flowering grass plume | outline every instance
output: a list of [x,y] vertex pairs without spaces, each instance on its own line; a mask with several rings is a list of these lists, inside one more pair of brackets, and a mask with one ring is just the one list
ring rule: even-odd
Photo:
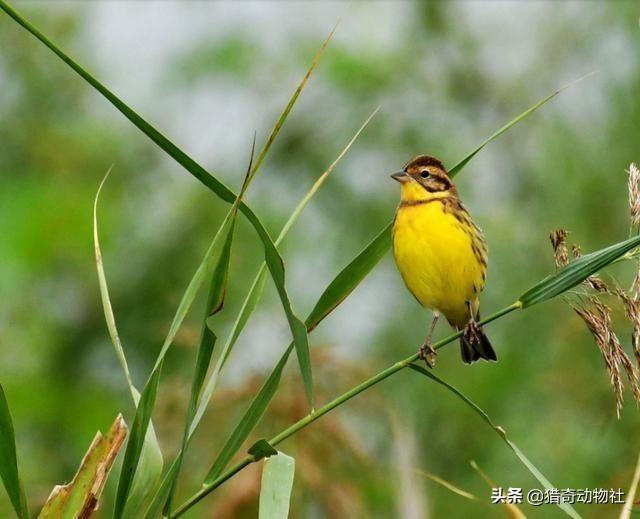
[[632,228],[637,226],[640,222],[640,189],[639,185],[640,181],[640,170],[635,163],[631,163],[627,171],[628,175],[628,181],[629,203]]
[[[619,419],[623,402],[623,376],[626,378],[635,401],[640,404],[640,391],[638,375],[640,368],[640,259],[634,279],[629,289],[625,290],[613,279],[606,282],[598,276],[591,276],[582,283],[582,289],[568,294],[565,299],[586,325],[594,340],[601,354],[614,391],[616,406],[616,413]],[[612,301],[621,303],[624,309],[624,314],[631,324],[632,328],[631,346],[635,360],[635,365],[624,349],[613,327],[611,307],[603,300],[605,296]],[[636,165],[632,163],[627,171],[628,177],[630,224],[631,234],[638,234],[640,221],[640,171]],[[550,233],[550,239],[554,252],[555,265],[559,268],[563,268],[569,264],[567,240],[568,232],[562,228]],[[577,244],[572,244],[571,251],[574,259],[581,257],[581,247]],[[638,257],[638,251],[633,251],[622,258],[628,260]]]

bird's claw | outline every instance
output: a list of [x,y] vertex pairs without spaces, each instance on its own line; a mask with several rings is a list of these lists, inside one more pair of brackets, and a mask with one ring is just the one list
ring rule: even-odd
[[479,344],[480,340],[480,327],[476,321],[476,320],[472,318],[464,329],[463,334],[464,338],[471,344]]
[[430,342],[426,342],[419,348],[419,358],[424,361],[432,370],[435,366],[435,362],[437,353]]

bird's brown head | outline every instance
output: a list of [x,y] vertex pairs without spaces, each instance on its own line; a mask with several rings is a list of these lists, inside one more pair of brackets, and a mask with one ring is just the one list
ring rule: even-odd
[[[403,170],[390,176],[402,184],[402,188],[403,199],[412,198],[428,198],[434,196],[457,196],[457,191],[455,186],[449,177],[441,161],[433,157],[425,155],[421,155],[412,159],[404,166]],[[419,190],[423,190],[421,195]]]

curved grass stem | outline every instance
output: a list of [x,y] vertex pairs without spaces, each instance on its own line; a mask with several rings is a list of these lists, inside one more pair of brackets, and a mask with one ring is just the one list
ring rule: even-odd
[[[321,417],[368,389],[408,366],[419,358],[419,352],[395,363],[349,390],[323,406],[310,413],[272,438],[269,442],[273,447],[277,445],[306,427]],[[200,490],[176,509],[172,517],[179,517],[210,493],[243,469],[258,460],[253,455],[247,455],[209,484],[204,485]],[[487,324],[513,311],[521,308],[522,304],[518,301],[479,321],[480,325]],[[433,344],[434,349],[438,349],[452,342],[463,334],[459,331]]]

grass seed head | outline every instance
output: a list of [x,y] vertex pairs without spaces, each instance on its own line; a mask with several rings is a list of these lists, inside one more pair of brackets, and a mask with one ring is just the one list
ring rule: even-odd
[[550,240],[554,250],[554,253],[556,266],[560,268],[566,266],[568,263],[568,253],[566,243],[566,238],[568,234],[566,230],[562,229],[558,229],[550,233]]
[[640,222],[640,189],[639,185],[640,179],[640,170],[635,163],[631,163],[627,171],[628,175],[628,181],[629,201],[631,221],[632,226],[638,225]]
[[[603,357],[606,370],[613,388],[616,404],[616,413],[619,419],[623,402],[623,389],[622,372],[626,377],[636,403],[640,403],[640,390],[638,374],[640,370],[640,259],[634,280],[628,292],[619,287],[613,279],[613,290],[598,275],[592,275],[583,281],[583,285],[593,290],[592,295],[572,299],[568,298],[572,308],[585,323]],[[626,316],[632,325],[632,347],[636,366],[622,347],[619,339],[613,328],[611,308],[601,301],[600,294],[606,294],[617,297],[623,304]],[[640,170],[633,162],[627,171],[628,176],[629,203],[631,219],[631,229],[640,224]],[[566,240],[568,232],[562,228],[550,233],[550,240],[554,250],[555,265],[559,268],[565,267],[569,262]],[[579,244],[573,244],[570,249],[574,260],[583,256]]]
[[617,294],[623,303],[626,315],[632,325],[632,347],[634,356],[639,370],[640,370],[640,300],[636,297],[630,297],[625,291],[618,289]]

